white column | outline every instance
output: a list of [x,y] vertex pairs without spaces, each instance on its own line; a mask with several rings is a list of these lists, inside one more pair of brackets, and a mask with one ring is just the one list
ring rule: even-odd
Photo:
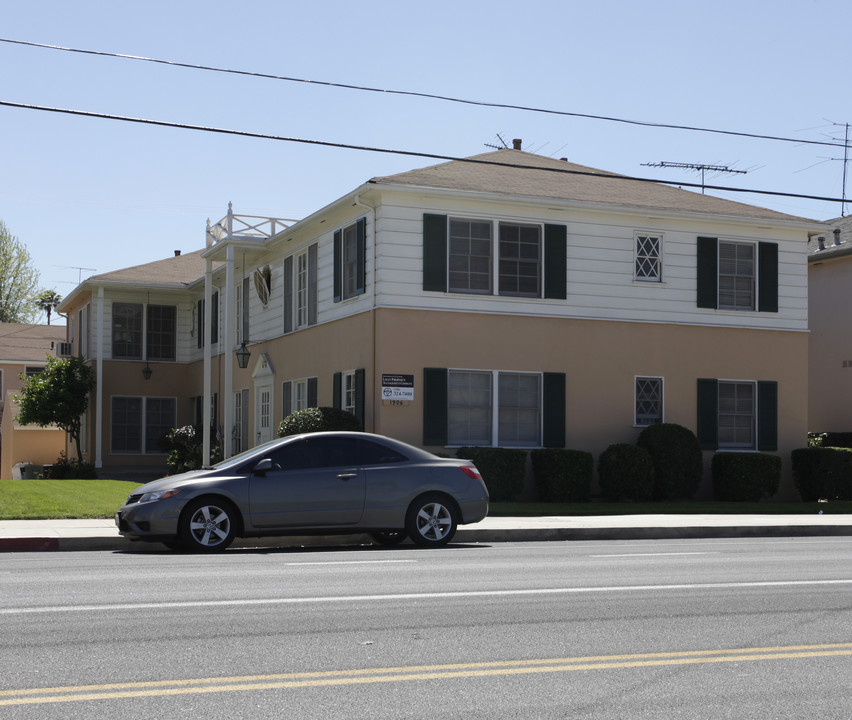
[[103,468],[103,416],[104,412],[103,399],[103,366],[104,344],[104,288],[99,286],[97,296],[97,316],[95,345],[96,351],[96,389],[95,412],[95,468]]
[[223,397],[224,419],[224,457],[228,459],[232,454],[231,434],[234,422],[233,372],[234,358],[234,341],[236,330],[234,312],[235,299],[234,290],[235,274],[234,270],[235,258],[235,253],[233,245],[228,245],[226,252],[226,276],[222,311],[224,316],[223,368],[224,380]]
[[211,409],[212,394],[211,389],[212,367],[212,319],[214,315],[212,305],[212,260],[206,258],[205,265],[205,277],[203,329],[198,328],[204,338],[203,349],[203,405],[202,409],[203,439],[202,462],[204,466],[210,465],[211,445],[211,422],[212,418]]

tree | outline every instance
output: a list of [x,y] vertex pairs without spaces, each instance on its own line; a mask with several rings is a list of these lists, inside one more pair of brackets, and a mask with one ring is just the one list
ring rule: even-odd
[[37,316],[35,301],[39,279],[39,274],[32,264],[31,257],[24,244],[11,234],[5,224],[0,220],[0,322],[11,323],[33,323]]
[[47,315],[47,324],[50,325],[51,315],[53,311],[61,301],[61,296],[54,290],[43,290],[36,299],[36,306]]
[[95,387],[94,371],[81,357],[74,357],[63,359],[47,356],[47,364],[44,370],[37,375],[26,378],[20,394],[15,398],[20,408],[15,421],[25,425],[35,424],[43,427],[53,424],[66,431],[76,446],[78,463],[83,462],[80,441],[81,421],[88,408],[89,395]]

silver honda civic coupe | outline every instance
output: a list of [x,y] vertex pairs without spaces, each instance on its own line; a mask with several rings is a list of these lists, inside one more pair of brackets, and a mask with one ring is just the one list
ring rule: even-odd
[[321,432],[286,437],[268,442],[207,468],[160,479],[138,487],[114,516],[120,534],[129,539],[161,542],[171,548],[197,552],[223,551],[237,537],[369,533],[379,544],[392,545],[409,538],[419,546],[442,546],[451,540],[459,524],[475,523],[486,517],[489,505],[488,491],[475,465],[468,460],[446,459],[386,436],[352,432]]

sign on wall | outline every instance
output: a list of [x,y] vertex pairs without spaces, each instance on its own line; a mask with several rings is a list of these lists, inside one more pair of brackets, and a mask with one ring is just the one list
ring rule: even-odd
[[410,402],[414,400],[414,375],[400,374],[382,374],[381,385],[381,395],[383,401],[395,403],[398,402]]

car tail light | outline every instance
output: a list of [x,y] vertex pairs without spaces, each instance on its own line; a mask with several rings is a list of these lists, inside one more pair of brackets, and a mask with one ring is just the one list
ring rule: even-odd
[[459,468],[467,475],[471,478],[477,480],[482,480],[482,476],[478,470],[474,465],[466,465]]

